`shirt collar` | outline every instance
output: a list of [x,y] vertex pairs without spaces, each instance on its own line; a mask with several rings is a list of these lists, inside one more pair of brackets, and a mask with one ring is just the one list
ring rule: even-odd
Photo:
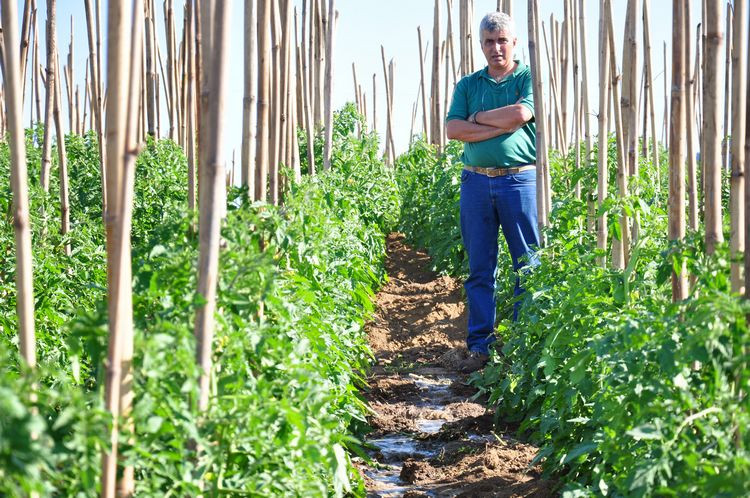
[[[485,66],[480,72],[479,76],[488,80],[496,84],[501,83],[507,79],[507,76],[499,82],[489,75],[489,66]],[[516,69],[509,76],[514,76],[524,69],[525,69],[526,65],[518,59],[514,59],[514,61],[517,65]]]

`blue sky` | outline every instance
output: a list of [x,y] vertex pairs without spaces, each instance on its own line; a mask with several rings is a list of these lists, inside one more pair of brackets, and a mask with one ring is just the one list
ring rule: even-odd
[[[335,109],[354,99],[352,63],[356,65],[358,79],[367,95],[369,113],[372,106],[372,74],[376,73],[378,105],[378,131],[385,129],[385,97],[380,49],[382,43],[387,58],[394,58],[395,69],[393,126],[396,151],[401,153],[408,145],[412,108],[417,96],[419,81],[417,26],[422,26],[423,40],[432,46],[433,0],[380,0],[376,2],[357,0],[336,0],[336,8],[339,12],[335,46],[333,98]],[[238,163],[241,140],[243,68],[243,0],[232,0],[231,39],[229,61],[238,61],[230,64],[229,99],[225,116],[228,134],[225,140],[226,157],[231,160],[233,150],[237,151]],[[82,99],[86,59],[88,51],[83,0],[58,0],[58,45],[61,49],[60,60],[65,61],[70,34],[70,18],[74,20],[74,80],[80,85]],[[661,130],[661,118],[663,114],[663,71],[662,44],[666,41],[669,56],[671,42],[671,2],[651,0],[652,59],[655,79],[657,130]],[[586,0],[590,102],[592,113],[596,113],[598,105],[598,0]],[[517,57],[522,59],[528,43],[527,33],[526,0],[514,0],[514,14],[518,37]],[[616,35],[619,62],[622,57],[621,48],[626,0],[613,0]],[[547,25],[551,13],[559,20],[563,15],[563,0],[540,0],[540,15]],[[484,14],[495,9],[497,0],[475,0],[474,22],[476,26]],[[158,12],[157,29],[164,55],[164,30],[161,1],[155,0]],[[46,0],[37,0],[41,32],[46,18]],[[700,0],[691,0],[692,18],[695,27],[700,16]],[[182,29],[182,0],[175,0],[176,24]],[[475,61],[480,68],[484,61],[478,42],[475,46]],[[454,34],[457,44],[458,0],[454,0]],[[102,0],[103,7],[102,22],[106,27],[106,0]],[[441,6],[443,25],[447,21],[444,1]],[[301,0],[294,0],[301,13]],[[44,59],[44,44],[39,49]],[[430,56],[425,70],[429,73]],[[18,0],[20,12],[24,3]],[[28,101],[25,116],[29,116]]]

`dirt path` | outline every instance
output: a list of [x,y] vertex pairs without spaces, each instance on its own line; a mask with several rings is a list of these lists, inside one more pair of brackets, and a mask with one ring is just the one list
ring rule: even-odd
[[388,240],[387,268],[390,280],[376,298],[377,314],[368,326],[369,341],[376,357],[376,364],[370,376],[367,398],[375,413],[369,418],[373,429],[367,440],[376,448],[371,453],[377,463],[370,467],[361,465],[369,496],[404,496],[408,497],[441,496],[553,496],[551,483],[541,479],[539,469],[527,467],[537,451],[534,447],[520,442],[509,435],[493,431],[493,415],[484,408],[481,400],[470,400],[477,391],[465,384],[466,377],[457,372],[456,365],[463,358],[466,316],[460,283],[449,277],[439,276],[428,270],[430,257],[405,245],[402,236],[392,234]]

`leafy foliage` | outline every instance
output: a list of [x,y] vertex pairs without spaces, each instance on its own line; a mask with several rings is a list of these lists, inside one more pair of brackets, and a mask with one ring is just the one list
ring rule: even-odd
[[[747,396],[750,379],[747,357],[750,340],[746,319],[750,304],[729,292],[729,249],[725,244],[712,256],[706,256],[699,234],[692,234],[680,245],[666,241],[666,166],[656,170],[647,158],[641,158],[640,176],[634,182],[640,194],[617,198],[614,181],[602,210],[608,213],[609,234],[619,234],[618,217],[621,210],[640,218],[640,238],[624,271],[600,267],[598,258],[610,256],[596,249],[596,235],[585,229],[597,212],[587,200],[596,201],[596,165],[584,160],[581,169],[573,169],[572,152],[568,158],[551,155],[554,202],[546,247],[540,252],[541,266],[523,277],[526,290],[521,315],[516,323],[502,317],[497,326],[501,347],[484,373],[473,378],[503,420],[520,422],[521,431],[541,445],[538,457],[547,471],[563,479],[567,496],[611,495],[616,496],[686,495],[709,496],[748,495],[750,408]],[[458,169],[445,157],[435,160],[434,152],[416,142],[407,156],[399,159],[404,166],[399,182],[404,196],[402,226],[412,240],[432,251],[435,269],[460,275],[466,271],[458,233]],[[673,305],[668,277],[684,261],[695,281],[690,298]],[[511,267],[507,252],[501,252],[498,285],[498,308],[508,308],[510,277],[503,269]],[[614,140],[608,142],[610,178],[614,178],[615,160]],[[457,146],[449,143],[445,156],[457,157]],[[575,198],[574,185],[580,180],[583,200]]]
[[[364,425],[365,405],[357,391],[371,357],[363,330],[374,290],[383,282],[384,236],[396,223],[400,201],[392,172],[376,159],[377,142],[369,135],[356,139],[343,111],[331,171],[291,186],[282,208],[248,202],[244,190],[231,190],[223,229],[211,404],[207,413],[198,412],[193,322],[196,304],[197,237],[191,231],[196,215],[186,211],[186,160],[176,145],[168,141],[149,142],[137,161],[132,239],[135,335],[134,382],[134,436],[121,434],[121,452],[135,467],[139,496],[182,496],[231,494],[319,496],[363,493],[363,486],[350,464],[348,450],[358,451],[357,432]],[[100,453],[105,446],[108,418],[102,407],[103,367],[106,354],[106,273],[97,146],[93,136],[67,137],[71,181],[72,257],[63,255],[56,208],[57,182],[52,181],[49,194],[32,184],[37,338],[40,368],[26,373],[16,353],[13,230],[9,219],[8,150],[0,144],[0,209],[5,215],[0,223],[0,392],[0,494],[21,495],[33,490],[66,496],[98,494]],[[39,152],[29,133],[30,171],[37,176]]]

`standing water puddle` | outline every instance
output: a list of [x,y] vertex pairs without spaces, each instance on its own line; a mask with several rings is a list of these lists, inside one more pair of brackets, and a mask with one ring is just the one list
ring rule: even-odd
[[[428,496],[435,496],[430,491],[409,484],[403,481],[400,476],[405,461],[410,458],[430,459],[439,453],[435,443],[420,440],[419,435],[436,434],[450,419],[437,417],[419,418],[415,421],[418,434],[393,434],[366,440],[375,448],[370,455],[379,463],[373,468],[366,471],[366,475],[378,483],[378,490],[367,494],[371,497],[389,497],[402,496],[408,491],[419,491]],[[435,412],[442,412],[452,396],[450,386],[454,382],[453,378],[442,376],[428,376],[411,373],[406,377],[417,386],[421,395],[414,400],[413,406]]]

